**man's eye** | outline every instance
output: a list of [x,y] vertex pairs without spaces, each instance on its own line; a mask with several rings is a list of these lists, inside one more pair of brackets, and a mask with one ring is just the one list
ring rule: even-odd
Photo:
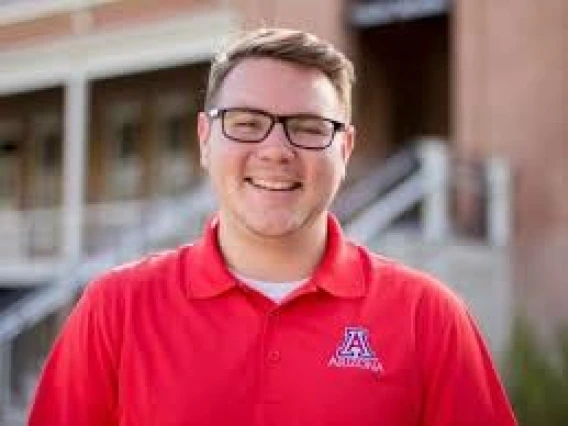
[[325,128],[312,126],[303,126],[298,128],[298,131],[309,134],[319,135],[323,135],[327,134],[327,132]]
[[312,135],[327,135],[329,132],[329,126],[322,122],[316,121],[307,121],[305,122],[291,122],[289,127],[291,132],[294,133]]
[[261,125],[261,123],[257,121],[251,120],[240,120],[242,121],[237,121],[232,124],[237,127],[250,128],[254,129],[255,128],[259,128]]

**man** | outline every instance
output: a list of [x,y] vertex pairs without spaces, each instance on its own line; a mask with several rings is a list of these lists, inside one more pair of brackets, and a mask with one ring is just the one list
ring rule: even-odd
[[302,32],[264,28],[241,36],[215,58],[211,70],[204,111],[198,117],[201,163],[208,172],[219,201],[219,211],[197,243],[109,271],[91,283],[69,319],[46,364],[29,421],[30,426],[318,425],[400,426],[508,426],[516,423],[482,339],[462,302],[431,278],[371,253],[345,240],[337,221],[327,210],[344,176],[356,135],[350,122],[353,73],[351,63],[330,45]]

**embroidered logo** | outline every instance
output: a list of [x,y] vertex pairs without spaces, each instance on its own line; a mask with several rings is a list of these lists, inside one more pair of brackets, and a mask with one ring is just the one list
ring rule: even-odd
[[362,327],[346,327],[344,337],[342,342],[328,363],[328,366],[339,367],[367,369],[376,372],[383,372],[383,367],[371,347],[369,341],[369,334],[367,329]]

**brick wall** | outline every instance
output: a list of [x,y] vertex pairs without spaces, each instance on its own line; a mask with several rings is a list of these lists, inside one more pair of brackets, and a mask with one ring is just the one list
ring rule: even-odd
[[[459,150],[466,156],[500,154],[511,159],[515,177],[515,283],[520,300],[529,313],[543,323],[553,323],[559,320],[568,321],[568,309],[559,307],[559,296],[566,293],[568,282],[566,263],[568,259],[568,201],[566,186],[568,179],[568,86],[567,82],[568,68],[568,3],[564,0],[550,0],[545,4],[528,0],[503,1],[479,0],[474,2],[462,0],[456,2],[454,26],[455,36],[455,132]],[[557,308],[548,310],[548,304]]]

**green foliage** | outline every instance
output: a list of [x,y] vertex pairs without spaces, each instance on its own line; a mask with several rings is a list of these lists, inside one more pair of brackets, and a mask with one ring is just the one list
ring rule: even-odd
[[568,426],[568,328],[562,329],[558,334],[556,345],[552,351],[545,352],[539,344],[533,332],[526,321],[520,320],[515,322],[509,356],[509,362],[508,389],[512,404],[520,426]]

